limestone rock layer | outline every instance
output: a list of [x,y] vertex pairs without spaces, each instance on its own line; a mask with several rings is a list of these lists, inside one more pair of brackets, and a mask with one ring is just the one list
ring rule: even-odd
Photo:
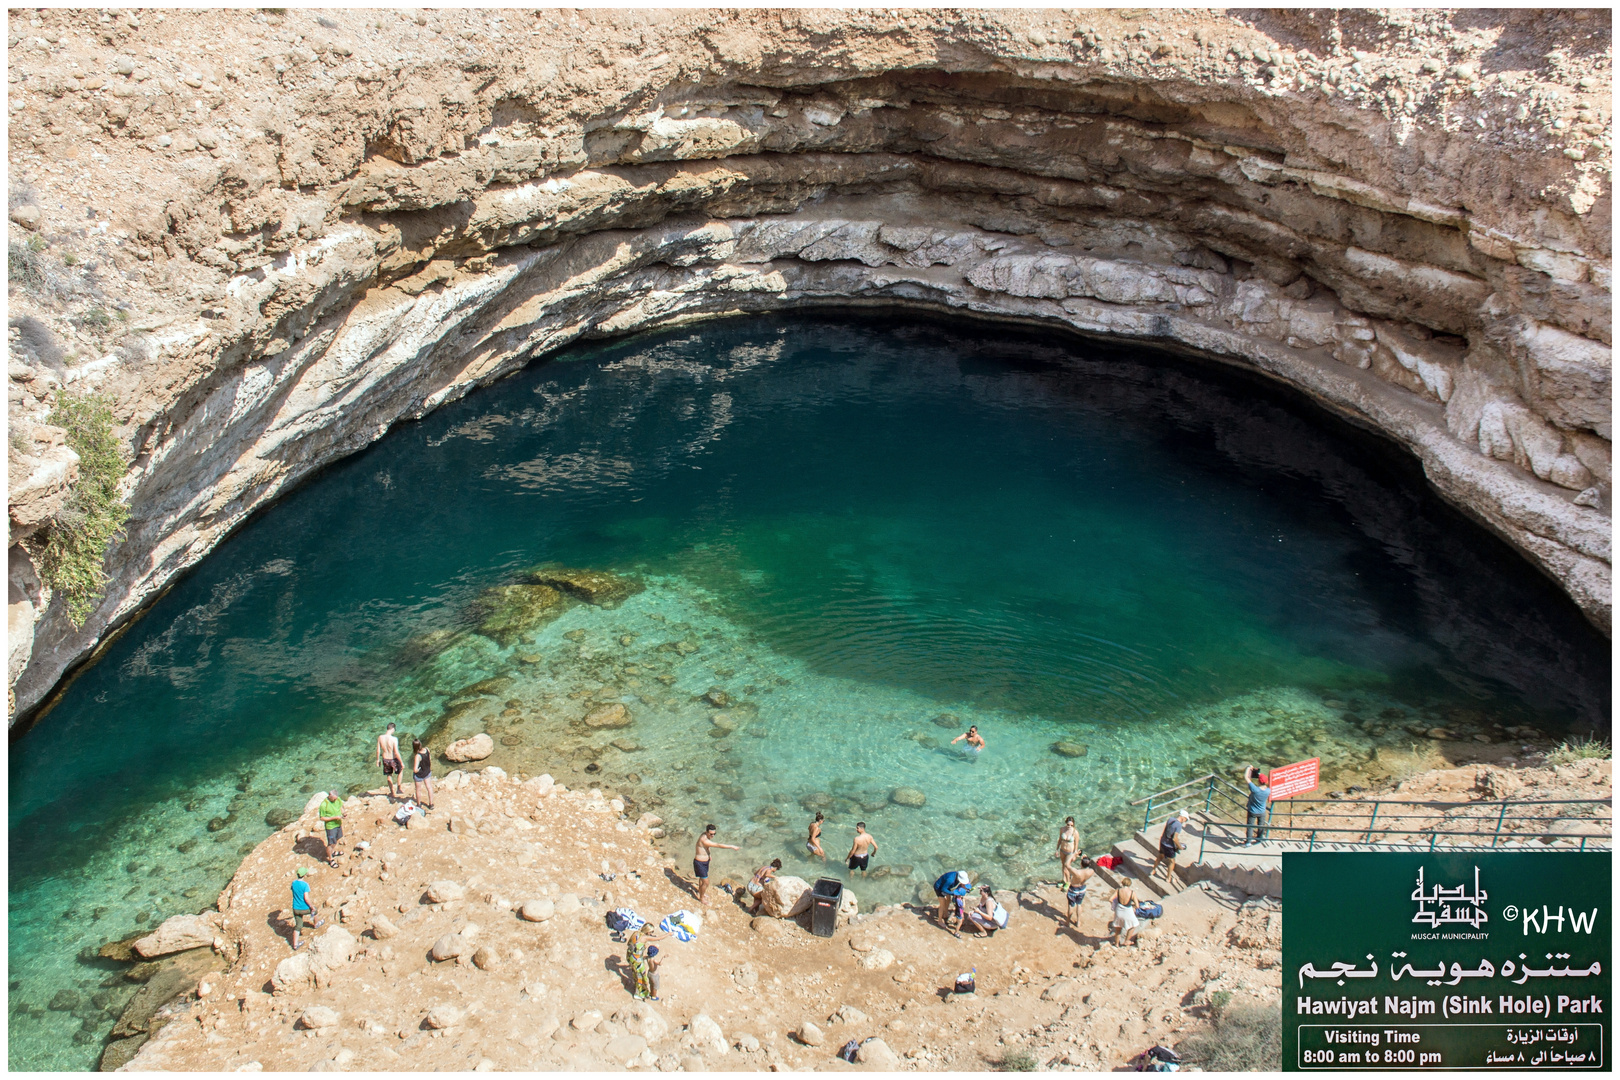
[[[14,718],[39,704],[67,671],[252,512],[319,467],[565,343],[687,319],[819,305],[881,305],[951,311],[1147,342],[1258,370],[1410,449],[1440,493],[1540,565],[1606,631],[1610,621],[1610,14],[1606,11],[339,11],[123,11],[10,11],[10,627]],[[80,628],[35,574],[35,553],[65,503],[78,461],[47,418],[63,390],[108,395],[130,453],[127,532],[107,552],[107,595]]]

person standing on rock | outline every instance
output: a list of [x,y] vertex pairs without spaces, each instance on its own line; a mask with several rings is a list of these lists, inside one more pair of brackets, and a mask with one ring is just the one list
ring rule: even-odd
[[291,886],[293,900],[292,904],[293,926],[291,941],[293,951],[297,951],[301,946],[299,934],[303,928],[305,917],[311,920],[310,930],[319,928],[324,924],[323,920],[315,918],[313,902],[310,896],[310,884],[305,880],[306,868],[300,865],[296,872],[296,878]]
[[337,845],[341,842],[343,807],[341,796],[336,790],[327,792],[327,798],[321,802],[318,812],[322,825],[325,830],[327,863],[335,869],[338,867],[338,859],[344,853]]
[[870,859],[877,853],[878,845],[874,837],[866,831],[866,822],[857,822],[856,831],[847,860],[848,869],[852,872],[859,871],[864,878],[868,875]]
[[403,795],[402,780],[403,765],[396,733],[396,724],[389,722],[383,734],[378,737],[376,759],[384,774],[389,790],[389,798],[391,803]]
[[827,857],[821,843],[821,837],[824,815],[821,811],[817,811],[813,820],[809,827],[806,843],[807,849],[813,854],[825,861]]
[[1168,863],[1165,876],[1166,883],[1170,881],[1174,871],[1176,856],[1187,847],[1186,841],[1182,837],[1189,821],[1189,816],[1186,810],[1180,810],[1178,814],[1167,821],[1161,834],[1158,846],[1158,855],[1148,875],[1150,880],[1156,873],[1161,864]]
[[413,739],[413,790],[416,802],[421,803],[421,787],[426,784],[428,800],[423,810],[425,814],[433,809],[432,763],[431,754],[419,739]]
[[1266,838],[1271,794],[1268,777],[1260,773],[1257,767],[1249,766],[1245,775],[1249,788],[1249,796],[1247,804],[1246,832],[1245,847],[1257,841],[1264,842]]
[[697,883],[697,897],[704,906],[708,906],[707,889],[711,858],[710,849],[717,848],[739,850],[737,846],[720,843],[716,840],[717,826],[711,823],[707,825],[702,835],[698,838],[694,854],[693,867]]

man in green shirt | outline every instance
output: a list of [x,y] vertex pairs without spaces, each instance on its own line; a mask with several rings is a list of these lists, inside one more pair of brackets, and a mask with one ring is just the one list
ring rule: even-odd
[[333,868],[337,868],[337,859],[344,853],[336,845],[340,842],[342,835],[342,799],[336,791],[330,791],[320,805],[318,812],[325,831],[326,839],[327,861]]

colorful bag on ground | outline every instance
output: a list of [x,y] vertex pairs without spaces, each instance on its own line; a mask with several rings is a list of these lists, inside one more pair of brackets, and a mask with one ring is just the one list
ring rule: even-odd
[[647,922],[631,909],[622,907],[610,911],[605,918],[609,928],[618,932],[627,932],[637,930]]
[[1138,917],[1144,919],[1154,919],[1162,916],[1163,912],[1162,904],[1155,902],[1149,902],[1143,901],[1138,904],[1136,911]]

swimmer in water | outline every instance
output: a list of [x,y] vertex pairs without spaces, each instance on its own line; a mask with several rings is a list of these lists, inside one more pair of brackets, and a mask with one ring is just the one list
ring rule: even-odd
[[983,750],[985,745],[983,738],[979,735],[976,725],[972,725],[965,734],[957,737],[951,741],[951,745],[961,742],[966,741],[967,747],[973,754],[977,754]]
[[824,814],[818,811],[808,829],[806,844],[807,849],[813,854],[818,856],[825,861],[827,857],[825,852],[821,845],[822,824],[824,820]]

